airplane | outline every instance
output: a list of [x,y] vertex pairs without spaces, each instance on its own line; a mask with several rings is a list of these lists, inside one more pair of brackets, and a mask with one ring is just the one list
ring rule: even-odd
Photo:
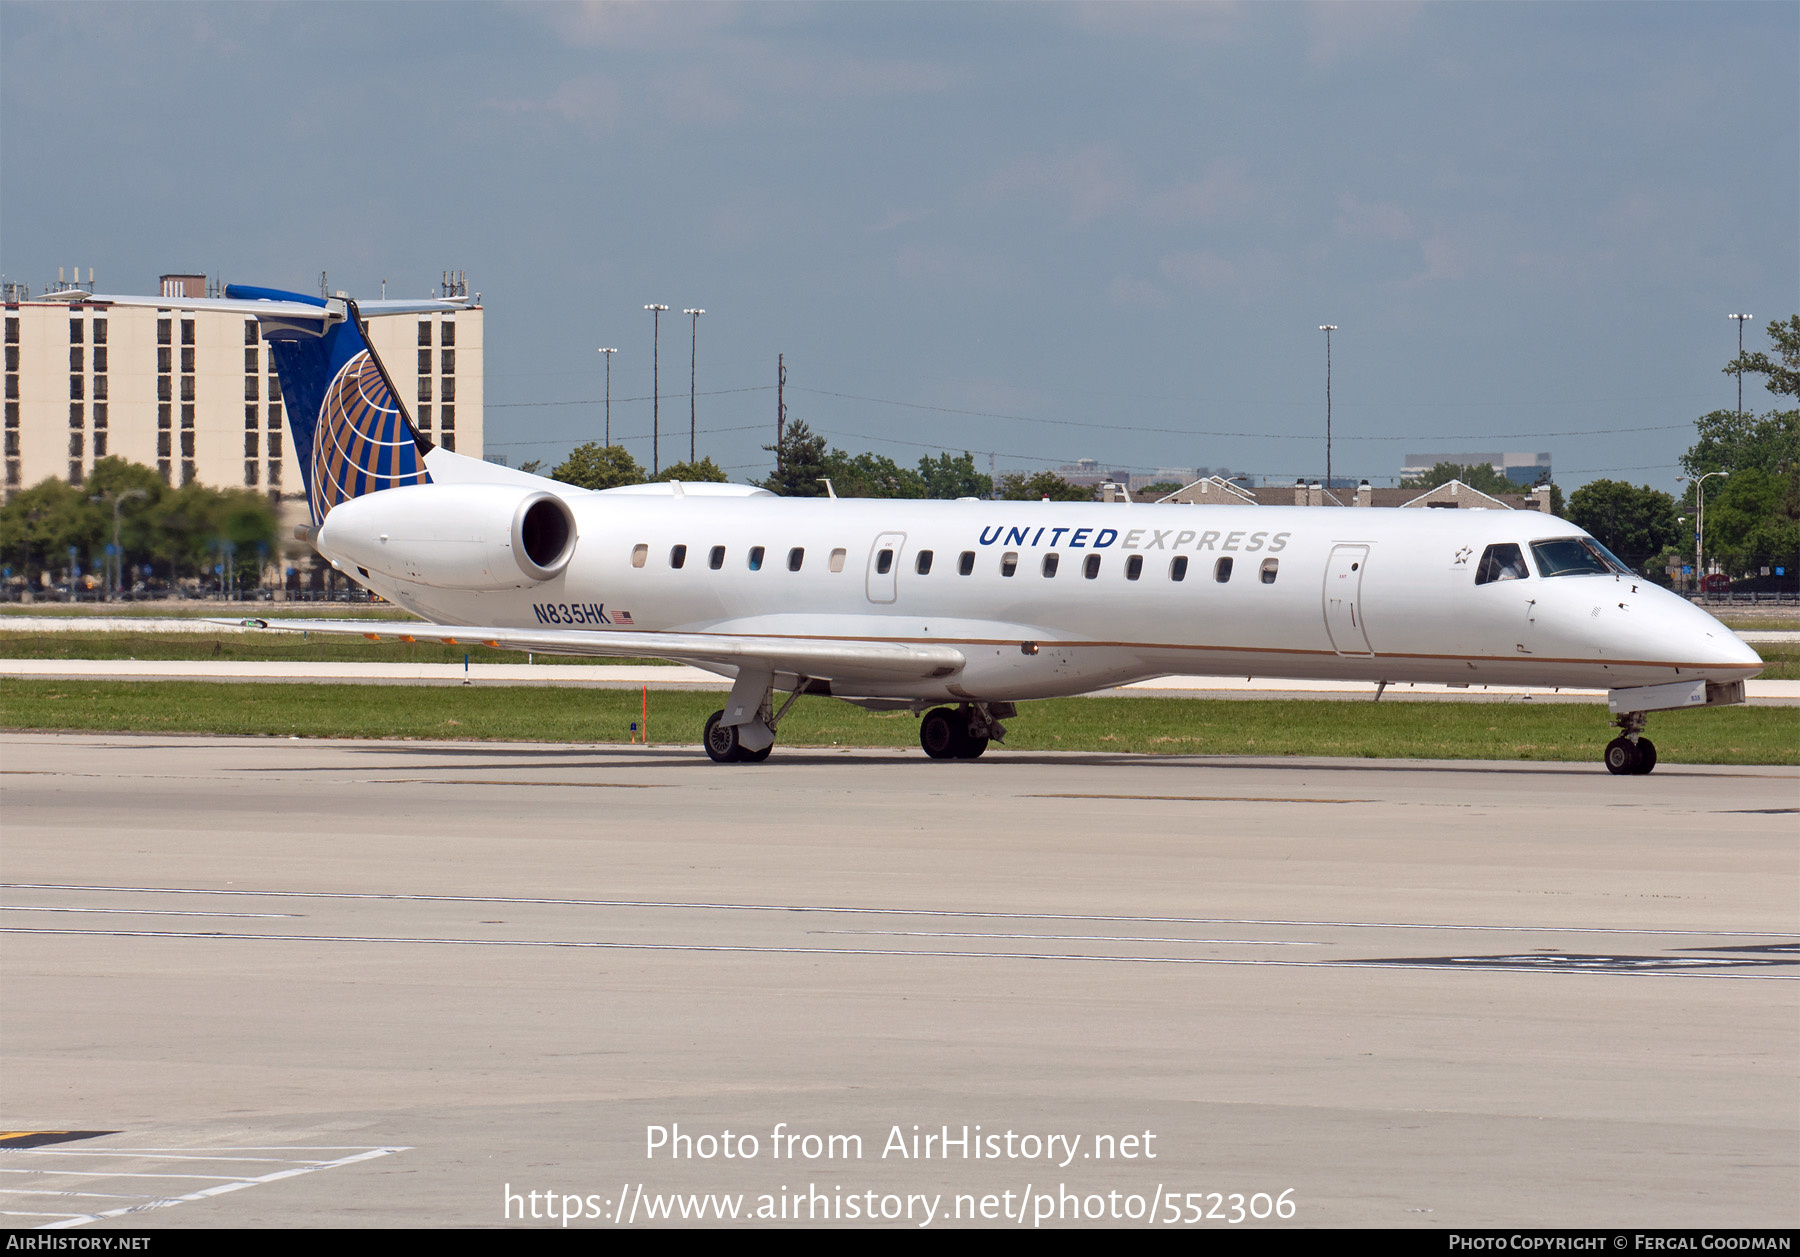
[[920,714],[920,745],[932,759],[973,759],[1003,736],[1021,701],[1086,693],[1170,674],[1365,681],[1379,688],[1401,683],[1604,688],[1618,732],[1601,756],[1612,774],[1646,775],[1658,760],[1645,728],[1649,711],[1740,703],[1762,660],[1712,615],[1633,572],[1578,526],[1538,512],[1163,506],[974,500],[786,499],[748,485],[668,482],[590,491],[448,451],[421,435],[368,339],[366,318],[455,308],[454,301],[358,301],[232,285],[217,299],[82,296],[84,302],[228,310],[257,318],[280,376],[312,518],[297,534],[344,575],[431,624],[269,620],[268,627],[414,640],[419,637],[550,654],[659,658],[698,666],[734,680],[728,698],[699,731],[708,757],[719,763],[766,761],[783,718],[803,694]]

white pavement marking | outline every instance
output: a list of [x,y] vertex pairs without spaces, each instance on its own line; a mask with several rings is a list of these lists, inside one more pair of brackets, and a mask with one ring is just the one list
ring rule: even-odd
[[298,914],[274,913],[251,913],[195,910],[143,909],[131,908],[92,908],[13,905],[0,905],[0,911],[50,912],[63,913],[180,916],[240,918],[294,919]]
[[[59,1229],[209,1198],[326,1169],[332,1169],[409,1150],[402,1146],[345,1149],[289,1148],[253,1148],[233,1151],[347,1151],[352,1154],[327,1161],[297,1158],[191,1155],[206,1150],[62,1149],[0,1149],[0,1158],[27,1155],[141,1159],[149,1156],[168,1161],[250,1161],[281,1164],[289,1167],[253,1177],[104,1170],[90,1167],[78,1169],[0,1169],[0,1173],[25,1174],[78,1174],[98,1179],[143,1178],[213,1179],[215,1185],[176,1196],[150,1197],[92,1193],[29,1192],[38,1195],[88,1196],[137,1200],[143,1202],[93,1213],[35,1213],[0,1210],[0,1215],[57,1218],[42,1229]],[[26,1194],[28,1189],[0,1189],[13,1194]]]
[[1218,945],[1276,946],[1327,946],[1331,944],[1315,941],[1200,938],[1189,938],[1174,936],[1146,936],[1080,935],[960,931],[856,930],[813,930],[813,934],[900,937],[1011,939],[1058,941],[1144,942]]

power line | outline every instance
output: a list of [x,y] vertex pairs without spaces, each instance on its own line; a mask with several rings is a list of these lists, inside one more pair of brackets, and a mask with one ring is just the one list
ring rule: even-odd
[[[794,386],[797,391],[832,397],[949,414],[1099,430],[1187,436],[1307,441],[1316,440],[1316,436],[1236,431],[1219,431],[1063,420],[911,403],[860,395]],[[1691,423],[1678,424],[1606,429],[1562,430],[1551,432],[1455,434],[1436,433],[1346,437],[1347,440],[1400,441],[1455,439],[1459,441],[1528,439],[1532,438],[1635,433],[1691,428]]]
[[[604,399],[589,398],[538,402],[488,403],[486,409],[525,408],[582,405],[595,405],[602,404]],[[697,395],[709,396],[758,391],[771,391],[774,386],[766,385],[705,391],[701,391]],[[652,395],[633,396],[613,399],[622,402],[632,402],[648,400],[655,400]]]
[[[569,445],[572,438],[566,437],[502,442],[484,441],[484,448],[553,445]],[[750,424],[698,430],[710,434],[754,430],[766,430],[767,423]],[[621,435],[620,442],[650,438],[650,432]]]

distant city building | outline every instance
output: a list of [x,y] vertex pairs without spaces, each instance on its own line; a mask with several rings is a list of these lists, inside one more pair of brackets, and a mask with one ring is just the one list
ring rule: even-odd
[[[4,491],[7,496],[53,476],[80,487],[97,459],[114,456],[155,468],[166,483],[253,487],[291,508],[304,502],[301,478],[293,463],[280,382],[255,319],[237,313],[110,306],[80,299],[32,300],[24,285],[8,284],[5,291]],[[447,448],[481,458],[484,426],[483,309],[473,306],[442,314],[379,317],[368,320],[369,338],[423,435]],[[204,275],[164,275],[158,292],[173,299],[208,295]]]
[[1430,472],[1439,463],[1451,463],[1461,466],[1484,465],[1520,485],[1529,486],[1550,478],[1552,469],[1552,455],[1548,452],[1451,452],[1447,453],[1413,453],[1407,455],[1401,474],[1403,478],[1417,478]]

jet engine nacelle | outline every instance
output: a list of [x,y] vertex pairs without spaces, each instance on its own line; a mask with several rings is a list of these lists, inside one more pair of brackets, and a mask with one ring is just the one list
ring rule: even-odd
[[578,542],[574,514],[566,502],[552,493],[509,485],[428,484],[393,488],[342,501],[333,508],[317,531],[315,545],[331,560],[418,585],[469,590],[497,590],[527,587],[552,579],[565,569]]

